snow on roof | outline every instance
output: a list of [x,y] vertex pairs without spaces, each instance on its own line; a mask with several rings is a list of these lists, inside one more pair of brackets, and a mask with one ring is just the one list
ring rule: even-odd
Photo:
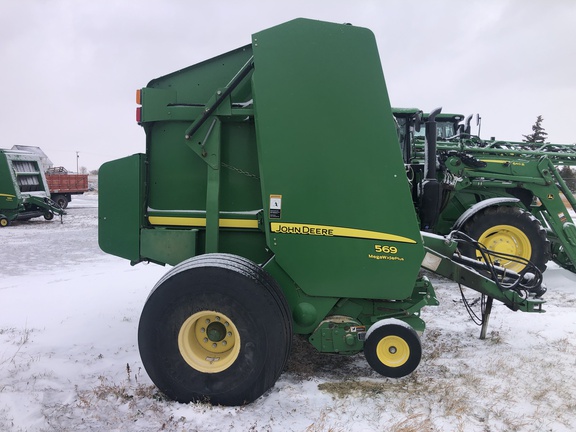
[[45,171],[50,168],[54,165],[47,155],[43,152],[41,148],[36,146],[14,145],[12,148],[12,150],[26,151],[32,153],[39,155],[42,163],[43,169]]

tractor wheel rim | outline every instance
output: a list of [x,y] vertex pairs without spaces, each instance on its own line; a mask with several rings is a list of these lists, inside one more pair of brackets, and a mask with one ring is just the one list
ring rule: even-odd
[[387,336],[381,339],[377,345],[376,349],[376,353],[380,362],[384,365],[390,367],[399,367],[405,364],[408,360],[410,356],[410,348],[407,342],[402,337],[390,335],[392,336]]
[[224,371],[237,360],[240,350],[240,337],[237,329],[232,320],[224,314],[214,311],[201,311],[192,315],[182,324],[178,336],[178,348],[184,360],[193,368],[203,373],[216,373]]
[[[477,240],[489,250],[498,253],[514,255],[528,260],[531,258],[532,250],[530,241],[524,232],[517,228],[509,225],[496,225],[487,230]],[[498,258],[501,266],[514,271],[521,271],[526,265],[503,258]],[[477,250],[476,254],[478,258],[481,258],[481,254]]]

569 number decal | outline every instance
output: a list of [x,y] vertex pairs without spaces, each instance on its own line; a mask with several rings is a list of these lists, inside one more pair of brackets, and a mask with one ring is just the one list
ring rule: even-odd
[[383,253],[396,254],[398,251],[397,247],[393,246],[383,245],[376,245],[378,244],[374,245],[375,251],[377,253]]

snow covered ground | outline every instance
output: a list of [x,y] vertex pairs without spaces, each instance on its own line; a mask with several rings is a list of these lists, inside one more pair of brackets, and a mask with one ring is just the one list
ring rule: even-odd
[[[74,197],[62,224],[56,219],[50,222],[40,219],[18,223],[0,230],[0,420],[0,431],[369,431],[576,431],[576,276],[551,264],[544,276],[549,289],[545,314],[515,313],[495,303],[487,340],[478,340],[479,330],[466,316],[457,286],[440,279],[434,280],[441,306],[425,308],[423,315],[428,327],[422,338],[424,356],[418,369],[408,377],[396,380],[383,378],[372,371],[361,354],[350,357],[320,355],[297,338],[287,370],[271,391],[251,405],[240,407],[214,407],[202,404],[185,405],[166,400],[157,391],[141,367],[136,340],[139,315],[149,291],[167,269],[153,264],[131,267],[127,261],[101,253],[97,244],[97,195]],[[466,291],[469,298],[479,297],[472,291]]]

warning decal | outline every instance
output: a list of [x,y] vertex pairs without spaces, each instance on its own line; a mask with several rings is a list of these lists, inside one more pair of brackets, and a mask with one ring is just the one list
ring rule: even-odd
[[280,195],[270,195],[270,206],[269,215],[270,219],[280,219],[281,217],[281,212],[282,196]]

